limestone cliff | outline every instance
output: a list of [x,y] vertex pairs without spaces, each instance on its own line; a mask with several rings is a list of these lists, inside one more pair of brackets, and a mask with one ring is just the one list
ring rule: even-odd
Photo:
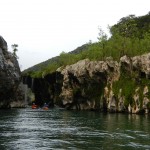
[[101,97],[104,91],[104,87],[109,83],[111,83],[119,78],[119,64],[115,61],[111,60],[111,58],[106,61],[89,61],[88,59],[79,61],[79,62],[70,66],[68,66],[61,71],[61,73],[64,76],[63,81],[62,91],[60,96],[63,102],[63,104],[72,109],[80,109],[78,110],[86,109],[99,109],[102,107],[101,104]]
[[132,57],[125,56],[120,58],[120,61],[115,61],[110,57],[105,60],[107,61],[91,61],[87,59],[79,61],[75,64],[60,68],[57,69],[56,72],[47,75],[42,78],[31,79],[31,77],[24,77],[24,81],[32,90],[35,94],[35,99],[41,106],[43,102],[47,102],[52,105],[56,104],[65,107],[66,109],[89,110],[97,110],[109,112],[118,112],[141,113],[143,112],[148,113],[150,109],[150,79],[150,53],[140,56]]
[[[21,79],[21,73],[19,67],[18,62],[15,56],[7,50],[7,42],[2,38],[4,37],[0,36],[0,108],[17,107],[23,107],[23,95],[20,87],[19,86]],[[17,103],[19,102],[20,104]]]
[[148,113],[150,108],[150,98],[149,93],[150,83],[149,79],[150,75],[150,53],[141,56],[137,56],[132,58],[125,56],[120,59],[120,62],[115,61],[111,58],[109,58],[105,61],[89,61],[88,59],[80,61],[78,63],[68,66],[61,71],[61,73],[63,76],[63,83],[62,90],[60,96],[64,105],[68,108],[73,109],[86,110],[84,109],[94,110],[96,109],[104,111],[115,112],[121,112],[138,113],[143,112]]

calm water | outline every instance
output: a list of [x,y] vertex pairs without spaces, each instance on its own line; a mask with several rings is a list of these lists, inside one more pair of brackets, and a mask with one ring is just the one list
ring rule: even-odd
[[69,111],[54,109],[48,111],[27,109],[13,109],[9,110],[0,110],[0,150],[47,150],[54,149],[65,150],[70,149],[85,150],[83,149],[90,150],[108,149],[111,150],[127,150],[133,149],[146,150],[150,150],[150,116],[143,115],[143,116],[138,115],[116,114],[106,114],[95,112],[85,112]]

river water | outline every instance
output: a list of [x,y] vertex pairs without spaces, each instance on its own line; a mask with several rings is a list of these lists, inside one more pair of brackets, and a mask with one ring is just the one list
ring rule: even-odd
[[87,111],[69,111],[58,109],[53,109],[46,111],[39,109],[35,110],[29,109],[20,109],[0,110],[0,150],[52,150],[50,149],[59,150],[108,150],[127,150],[133,149],[146,150],[150,150],[150,115],[139,115],[117,114],[105,114],[97,112]]

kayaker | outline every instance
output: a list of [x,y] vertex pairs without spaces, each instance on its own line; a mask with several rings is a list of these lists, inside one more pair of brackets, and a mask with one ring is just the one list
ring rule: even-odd
[[32,109],[37,109],[38,107],[34,102],[32,105]]
[[48,109],[48,104],[44,103],[43,109],[46,110]]

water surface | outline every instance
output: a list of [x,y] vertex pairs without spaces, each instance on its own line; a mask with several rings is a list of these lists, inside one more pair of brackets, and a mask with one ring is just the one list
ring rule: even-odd
[[46,111],[40,109],[36,110],[29,109],[18,109],[4,110],[0,110],[0,150],[49,150],[54,149],[65,150],[70,149],[85,150],[120,150],[133,149],[146,150],[150,150],[150,115],[139,115],[117,114],[105,114],[97,112],[77,111],[69,111],[57,109],[53,109]]

